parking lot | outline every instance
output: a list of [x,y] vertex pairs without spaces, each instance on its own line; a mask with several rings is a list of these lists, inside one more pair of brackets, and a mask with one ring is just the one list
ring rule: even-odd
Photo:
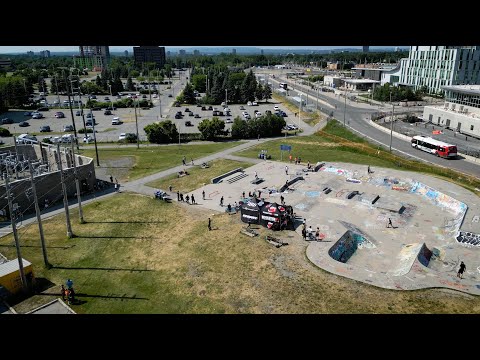
[[[158,98],[152,98],[153,107],[149,109],[136,109],[137,117],[134,108],[119,108],[112,111],[109,115],[105,115],[105,108],[91,112],[95,120],[96,139],[100,142],[117,142],[121,133],[136,133],[136,118],[138,122],[138,131],[140,140],[146,140],[146,135],[143,129],[147,125],[162,120],[169,119],[175,123],[180,133],[198,133],[198,124],[203,120],[213,118],[213,110],[208,110],[208,104],[203,111],[201,106],[194,105],[175,107],[174,105],[176,96],[184,89],[185,81],[177,78],[172,80],[172,86],[163,85],[159,86],[160,93]],[[2,124],[1,126],[8,129],[12,134],[34,134],[40,142],[44,137],[60,137],[65,134],[73,134],[73,130],[64,130],[74,122],[80,143],[85,135],[77,132],[85,127],[90,128],[92,126],[86,126],[90,109],[84,109],[84,119],[80,116],[77,105],[71,113],[70,108],[52,108],[39,112],[44,116],[39,119],[34,119],[30,116],[24,115],[25,111],[21,110],[7,112],[0,115],[0,119],[9,118],[14,122],[10,124]],[[275,114],[274,105],[286,113],[285,122],[298,125],[298,121],[290,111],[280,103],[271,100],[267,103],[261,102],[254,106],[250,105],[228,104],[230,111],[230,116],[217,116],[226,122],[225,129],[231,130],[233,121],[237,116],[244,120],[242,112],[247,112],[251,118],[255,118],[255,111],[265,114],[268,109]],[[52,105],[55,101],[61,104],[69,98],[65,96],[48,95],[45,100]],[[96,100],[104,102],[107,96],[114,101],[118,100],[116,96],[98,95]],[[13,137],[1,139],[7,144],[13,144]],[[40,129],[45,126],[50,126],[50,132],[41,132]],[[112,124],[112,119],[119,117],[121,124]],[[184,116],[180,119],[175,119],[175,114],[180,111]],[[56,112],[62,112],[66,117],[55,117]],[[223,106],[218,105],[211,106],[223,112]],[[20,122],[28,122],[28,126],[20,128]],[[81,100],[85,103],[88,98],[83,95]],[[191,126],[185,124],[190,120]],[[192,112],[185,112],[187,108]]]

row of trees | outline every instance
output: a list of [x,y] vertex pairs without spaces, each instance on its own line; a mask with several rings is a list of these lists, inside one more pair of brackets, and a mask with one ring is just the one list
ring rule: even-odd
[[10,108],[20,108],[29,103],[29,89],[26,85],[23,78],[14,76],[8,77],[0,77],[0,113],[6,111]]
[[385,85],[376,87],[372,95],[374,100],[383,101],[390,101],[390,99],[393,101],[421,101],[424,94],[423,90],[412,91],[410,87],[406,87],[392,86],[387,83]]
[[196,102],[193,91],[206,92],[206,96],[199,102],[209,104],[219,104],[227,99],[228,103],[245,103],[249,101],[258,101],[271,99],[272,95],[272,88],[268,85],[263,85],[258,83],[252,71],[246,73],[237,71],[233,72],[226,68],[218,68],[214,67],[207,70],[207,75],[195,73],[193,72],[191,84],[187,83],[183,92],[177,100],[184,103],[193,104]]
[[[237,139],[245,139],[261,137],[270,137],[281,136],[282,130],[286,123],[282,117],[271,114],[268,114],[259,118],[252,119],[247,122],[237,117],[232,126],[231,137]],[[179,135],[176,125],[170,120],[166,120],[148,125],[144,128],[148,141],[152,143],[172,143],[178,141]],[[225,130],[225,122],[217,117],[210,119],[204,119],[198,124],[198,129],[204,140],[212,141],[229,135],[229,129]]]

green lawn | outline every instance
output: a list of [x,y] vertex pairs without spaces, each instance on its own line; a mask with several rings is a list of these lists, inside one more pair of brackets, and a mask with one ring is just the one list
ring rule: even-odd
[[[242,142],[222,142],[197,145],[178,145],[141,147],[138,150],[136,147],[106,148],[98,148],[100,162],[102,166],[106,168],[120,181],[133,180],[182,164],[182,159],[185,155],[189,164],[192,158],[196,159],[242,144]],[[95,149],[90,147],[81,151],[82,155],[95,158]]]
[[252,165],[253,163],[236,161],[227,159],[218,159],[209,163],[209,168],[203,170],[200,166],[190,167],[188,169],[189,175],[178,178],[176,174],[174,174],[147,184],[145,185],[152,187],[166,190],[171,184],[174,190],[183,193],[192,191],[208,183],[210,183],[212,178],[216,177],[235,169],[241,167],[244,169]]
[[[60,287],[69,278],[73,279],[78,303],[72,306],[75,312],[84,314],[221,313],[479,313],[480,297],[462,296],[439,290],[400,291],[383,289],[328,273],[312,265],[305,257],[305,244],[299,240],[300,236],[292,232],[273,233],[264,228],[259,228],[260,236],[253,239],[240,234],[240,230],[245,224],[240,222],[238,215],[221,214],[212,216],[212,211],[198,206],[164,202],[142,195],[121,193],[84,206],[85,224],[79,224],[77,210],[71,210],[72,228],[76,237],[67,240],[64,215],[60,215],[43,222],[49,260],[53,267],[48,270],[44,268],[37,226],[33,224],[18,230],[23,258],[32,262],[37,284],[51,283],[47,294],[36,295],[29,299],[29,303],[39,305],[59,297]],[[9,260],[17,257],[12,235],[0,238],[0,250]],[[263,240],[268,233],[289,242],[289,246],[278,249]],[[19,312],[31,310],[24,304],[11,301],[11,305]],[[207,220],[209,216],[213,219],[212,224],[214,231],[207,231]]]

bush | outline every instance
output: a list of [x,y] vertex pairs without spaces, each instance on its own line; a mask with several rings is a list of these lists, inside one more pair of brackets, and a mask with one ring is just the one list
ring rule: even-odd
[[134,133],[127,133],[125,139],[126,142],[129,143],[136,143],[137,139],[137,135]]
[[51,144],[53,144],[51,140],[49,139],[51,138],[45,138],[41,141],[44,143]]
[[0,137],[8,137],[12,136],[9,130],[5,128],[0,127]]
[[[86,128],[86,133],[93,133],[93,129],[91,128]],[[82,133],[81,134],[85,133],[85,129],[84,128],[80,128],[78,131],[78,133]]]

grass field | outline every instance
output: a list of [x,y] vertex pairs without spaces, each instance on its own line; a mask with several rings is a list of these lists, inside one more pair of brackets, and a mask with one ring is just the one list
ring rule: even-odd
[[[401,169],[420,172],[439,177],[458,184],[470,190],[479,194],[480,182],[478,178],[462,174],[450,169],[427,164],[419,161],[407,160],[371,144],[347,130],[336,121],[330,121],[324,129],[311,136],[296,137],[273,141],[249,148],[243,151],[235,153],[235,155],[256,158],[260,150],[267,150],[273,160],[280,161],[281,157],[280,144],[292,145],[292,157],[300,156],[303,164],[309,161],[314,164],[318,161],[323,162],[343,162],[390,168]],[[288,161],[288,153],[284,152],[283,157],[284,162]]]
[[[264,241],[264,236],[272,233],[264,228],[259,229],[261,236],[252,239],[239,233],[242,226],[238,215],[213,215],[213,231],[207,231],[207,219],[212,213],[198,206],[164,202],[140,195],[122,193],[84,206],[85,224],[73,223],[73,231],[78,237],[66,240],[64,216],[59,216],[44,222],[44,229],[51,269],[44,269],[38,235],[38,227],[33,225],[19,231],[23,257],[32,262],[39,283],[49,281],[55,285],[45,294],[37,295],[13,308],[20,312],[29,310],[27,305],[46,303],[58,296],[60,285],[68,278],[73,279],[79,303],[72,307],[78,313],[113,313],[117,314],[138,313],[480,313],[480,298],[442,290],[400,291],[382,289],[328,273],[312,265],[305,257],[305,244],[296,233],[288,231],[274,234],[290,244],[278,249]],[[13,237],[0,238],[0,251],[9,258],[16,258]],[[76,212],[72,211],[72,219],[76,218]]]
[[243,162],[225,159],[218,159],[209,163],[210,168],[204,169],[200,168],[200,166],[192,167],[188,168],[189,175],[184,177],[178,178],[176,174],[169,176],[147,184],[145,185],[156,188],[167,190],[170,185],[172,185],[174,190],[182,193],[189,192],[211,182],[211,179],[218,176],[240,167],[245,169],[253,164],[248,162]]
[[[160,146],[142,147],[138,149],[135,147],[107,148],[98,148],[100,163],[105,171],[122,182],[134,180],[182,164],[182,159],[185,155],[189,163],[193,157],[194,160],[241,144],[243,142],[222,142],[197,145],[178,145]],[[94,148],[89,148],[81,151],[82,155],[94,158],[95,154]]]

